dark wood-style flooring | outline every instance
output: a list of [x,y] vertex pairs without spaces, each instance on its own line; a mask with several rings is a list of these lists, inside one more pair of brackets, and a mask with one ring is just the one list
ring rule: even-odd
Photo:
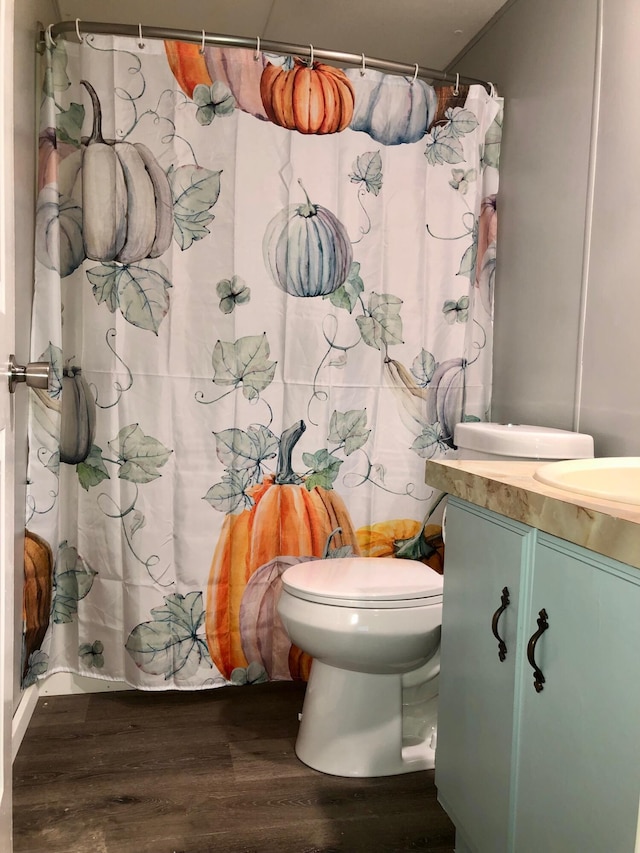
[[200,692],[153,693],[130,691],[41,698],[14,765],[14,853],[303,853],[403,853],[407,851],[453,853],[454,828],[436,800],[432,771],[372,779],[348,779],[324,775],[305,766],[295,757],[294,744],[305,685],[299,683],[281,682]]

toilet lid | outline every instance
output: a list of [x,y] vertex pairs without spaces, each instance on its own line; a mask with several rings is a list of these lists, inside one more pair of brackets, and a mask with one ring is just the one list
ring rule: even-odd
[[402,607],[436,603],[441,599],[443,582],[442,576],[429,567],[419,561],[390,558],[352,558],[343,558],[316,560],[297,564],[287,569],[282,576],[283,588],[292,595],[311,601],[347,606],[372,607]]

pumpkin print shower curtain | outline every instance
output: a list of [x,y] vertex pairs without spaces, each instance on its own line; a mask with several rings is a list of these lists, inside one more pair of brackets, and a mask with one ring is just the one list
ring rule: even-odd
[[502,102],[480,86],[434,88],[421,81],[363,69],[347,70],[249,51],[87,35],[81,44],[59,42],[46,50],[39,144],[35,290],[31,357],[52,363],[50,391],[31,390],[25,603],[24,684],[60,670],[120,681],[145,689],[195,688],[307,677],[311,661],[285,635],[275,610],[283,571],[298,561],[354,555],[419,559],[442,572],[442,540],[435,509],[441,496],[424,484],[424,459],[454,456],[454,423],[487,418],[490,393],[497,174]]

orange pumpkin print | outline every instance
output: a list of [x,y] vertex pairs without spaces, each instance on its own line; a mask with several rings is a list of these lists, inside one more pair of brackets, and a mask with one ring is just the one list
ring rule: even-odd
[[260,90],[264,107],[269,119],[280,126],[306,134],[328,134],[342,131],[348,126],[353,116],[354,96],[353,86],[342,70],[316,62],[309,66],[297,57],[293,68],[289,70],[268,63],[261,76]]
[[243,593],[250,578],[260,567],[279,556],[322,557],[330,538],[334,549],[350,545],[355,554],[359,554],[357,539],[348,511],[342,499],[334,490],[317,487],[307,489],[302,478],[293,472],[291,460],[292,449],[306,428],[301,421],[282,433],[277,471],[251,490],[253,506],[236,515],[227,516],[213,558],[208,582],[205,626],[208,646],[213,662],[227,679],[234,668],[247,666],[248,662],[243,652],[240,631],[240,609]]
[[211,86],[213,82],[207,68],[204,56],[200,53],[200,46],[196,44],[178,41],[165,40],[164,44],[169,65],[173,74],[184,93],[191,99],[196,85],[201,84]]
[[444,557],[444,544],[441,525],[423,523],[415,520],[403,518],[381,522],[359,528],[356,533],[359,548],[362,556],[373,557],[396,557],[420,560],[441,574],[443,573]]

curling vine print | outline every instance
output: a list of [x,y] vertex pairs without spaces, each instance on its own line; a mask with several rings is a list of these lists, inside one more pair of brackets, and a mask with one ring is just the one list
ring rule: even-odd
[[25,685],[60,670],[120,681],[148,690],[195,689],[308,676],[311,660],[286,637],[276,607],[284,571],[296,562],[349,555],[421,560],[436,571],[443,570],[443,544],[437,511],[442,496],[424,485],[423,459],[454,454],[455,423],[485,417],[490,398],[493,294],[497,235],[497,172],[502,121],[501,102],[481,87],[433,88],[422,81],[244,50],[188,44],[86,35],[79,44],[61,41],[46,48],[40,130],[32,357],[53,365],[49,390],[30,390],[29,469],[26,524],[33,569],[51,617],[40,625],[25,604]]

